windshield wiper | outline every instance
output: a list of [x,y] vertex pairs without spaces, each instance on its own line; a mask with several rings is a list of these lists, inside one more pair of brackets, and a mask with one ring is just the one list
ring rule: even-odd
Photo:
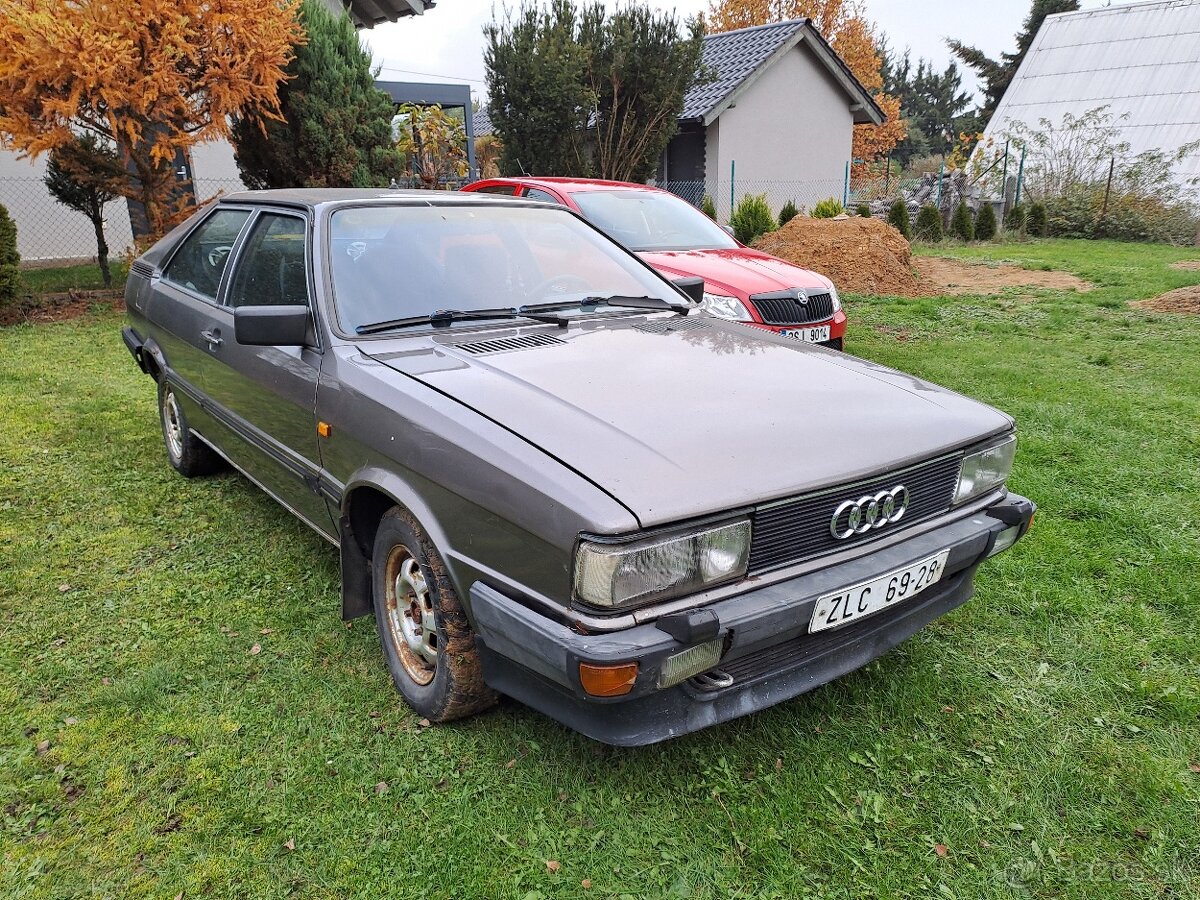
[[539,311],[564,310],[579,307],[585,308],[603,305],[611,307],[656,310],[669,310],[685,314],[695,307],[682,303],[674,303],[660,298],[645,296],[611,295],[585,297],[579,300],[521,307],[522,315],[526,310]]
[[438,310],[428,315],[401,318],[357,326],[355,330],[356,334],[365,335],[420,325],[446,326],[454,321],[526,318],[564,326],[567,320],[558,316],[540,315],[535,312],[510,307],[472,310],[445,309]]

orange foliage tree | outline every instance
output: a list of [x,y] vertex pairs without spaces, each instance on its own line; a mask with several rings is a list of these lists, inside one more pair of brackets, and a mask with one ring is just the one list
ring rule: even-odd
[[229,116],[247,110],[278,118],[277,86],[295,45],[304,39],[296,17],[297,0],[242,3],[229,0],[89,0],[0,0],[0,145],[32,157],[73,142],[77,131],[90,131],[114,143],[130,174],[121,193],[143,204],[152,235],[162,234],[172,214],[168,201],[175,179],[174,162],[179,151],[230,133]]
[[907,127],[900,115],[900,99],[882,93],[882,60],[872,24],[867,20],[862,0],[711,0],[706,22],[708,33],[715,33],[797,18],[808,18],[838,53],[863,86],[874,94],[874,98],[888,119],[881,125],[859,125],[855,127],[852,153],[858,170],[886,155],[905,137]]

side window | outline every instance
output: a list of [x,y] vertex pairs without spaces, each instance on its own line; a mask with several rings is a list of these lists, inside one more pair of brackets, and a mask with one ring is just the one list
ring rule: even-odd
[[210,299],[216,298],[222,275],[234,244],[250,213],[244,210],[219,209],[187,237],[172,258],[164,273],[165,279],[196,292]]
[[535,188],[526,188],[522,196],[528,199],[553,203],[561,205],[560,201],[553,195],[545,191]]
[[500,195],[511,196],[515,195],[517,189],[515,185],[492,185],[481,188],[476,191],[478,193],[495,194]]
[[305,244],[305,221],[299,217],[265,212],[258,218],[247,239],[234,273],[228,301],[232,307],[267,305],[309,305]]

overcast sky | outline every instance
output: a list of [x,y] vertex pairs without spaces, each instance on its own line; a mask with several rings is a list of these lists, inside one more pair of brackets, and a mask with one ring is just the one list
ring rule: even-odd
[[[437,7],[423,15],[361,32],[382,70],[380,78],[401,81],[442,81],[469,82],[477,98],[485,99],[482,26],[503,8],[492,0],[439,0]],[[993,57],[1015,47],[1014,38],[1031,6],[1030,0],[866,0],[867,14],[887,36],[890,46],[899,50],[909,46],[915,57],[925,56],[942,67],[951,59],[943,39],[949,35],[982,49]],[[706,10],[708,0],[646,0],[652,8],[676,9],[682,17]],[[1108,5],[1108,0],[1081,0],[1083,9]],[[968,72],[964,83],[974,90],[975,82]]]

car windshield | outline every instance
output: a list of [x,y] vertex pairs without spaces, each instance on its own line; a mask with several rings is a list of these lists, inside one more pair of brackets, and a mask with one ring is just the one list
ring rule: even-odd
[[648,296],[678,303],[682,299],[667,283],[633,257],[565,210],[508,205],[466,205],[344,207],[333,212],[329,234],[333,294],[339,323],[346,333],[376,323],[429,315],[440,310],[494,310],[579,301],[598,296]]
[[738,245],[723,229],[692,205],[672,194],[659,191],[629,189],[625,190],[581,191],[572,194],[572,198],[588,219],[616,240],[633,250],[643,252],[676,250],[733,249]]

